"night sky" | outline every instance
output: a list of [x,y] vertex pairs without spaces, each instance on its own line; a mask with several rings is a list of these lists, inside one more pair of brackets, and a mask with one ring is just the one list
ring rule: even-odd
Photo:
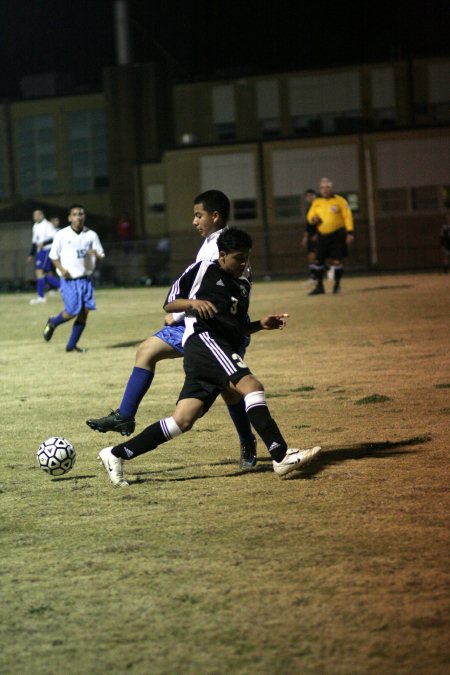
[[[326,0],[315,3],[285,1],[271,2],[243,0],[238,10],[231,1],[209,0],[175,1],[129,0],[133,60],[143,62],[158,59],[169,59],[172,64],[174,76],[180,80],[194,80],[210,78],[338,66],[432,56],[446,56],[450,54],[449,22],[450,18],[449,2],[441,0],[393,1],[388,9],[380,2],[330,2]],[[112,0],[0,0],[0,97],[20,98],[20,80],[23,76],[47,72],[72,73],[77,84],[100,84],[102,68],[116,62]]]

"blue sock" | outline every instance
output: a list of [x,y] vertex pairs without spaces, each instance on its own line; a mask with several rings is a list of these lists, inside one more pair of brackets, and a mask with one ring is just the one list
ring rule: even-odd
[[38,278],[37,281],[37,290],[38,296],[43,298],[45,293],[45,278]]
[[139,367],[134,367],[127,384],[119,409],[119,413],[126,417],[134,417],[138,409],[142,399],[150,387],[155,373]]
[[72,349],[76,346],[79,339],[85,327],[86,323],[74,323],[70,337],[68,342],[66,346],[66,350]]
[[67,321],[67,319],[63,319],[62,312],[57,315],[58,316],[52,317],[50,318],[50,322],[52,326],[56,328],[58,326]]
[[243,443],[255,440],[255,438],[246,412],[244,399],[242,399],[236,404],[227,406],[231,418],[235,426],[241,442]]
[[47,283],[54,289],[59,289],[60,287],[60,283],[59,278],[56,277],[52,275],[46,275],[45,280],[46,278]]

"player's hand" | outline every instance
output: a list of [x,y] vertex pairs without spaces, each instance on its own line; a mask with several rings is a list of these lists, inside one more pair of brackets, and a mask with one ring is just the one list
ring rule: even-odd
[[347,245],[349,245],[353,244],[354,240],[354,235],[350,233],[349,232],[346,236],[346,241]]
[[322,223],[322,219],[320,217],[316,216],[315,215],[312,219],[312,223],[316,225],[318,225]]
[[169,313],[168,312],[165,316],[164,321],[164,325],[169,326],[171,326],[175,324],[176,322],[173,316],[173,314]]
[[60,268],[60,270],[61,274],[64,279],[68,280],[72,278],[70,272],[64,268]]
[[195,311],[200,317],[206,320],[212,318],[216,315],[218,310],[215,305],[211,302],[207,300],[191,300],[191,310]]
[[260,320],[261,328],[264,330],[273,330],[278,329],[282,330],[286,325],[286,320],[289,316],[288,314],[284,313],[282,314],[268,315]]
[[33,261],[33,256],[29,255],[28,257],[27,255],[26,262],[29,263]]

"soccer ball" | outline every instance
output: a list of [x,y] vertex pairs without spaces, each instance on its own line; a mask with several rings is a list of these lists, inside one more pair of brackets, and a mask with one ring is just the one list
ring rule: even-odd
[[37,462],[39,467],[47,473],[53,476],[60,476],[70,471],[74,466],[76,459],[76,451],[72,444],[67,439],[60,437],[51,437],[43,442],[39,447],[37,454]]

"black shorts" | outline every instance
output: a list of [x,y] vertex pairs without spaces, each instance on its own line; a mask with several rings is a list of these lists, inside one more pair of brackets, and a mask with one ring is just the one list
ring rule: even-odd
[[324,235],[319,232],[318,235],[318,244],[317,257],[319,264],[324,264],[327,259],[332,259],[341,260],[348,255],[348,249],[346,241],[347,231],[345,227],[328,234]]
[[318,247],[317,242],[317,240],[313,240],[312,237],[308,237],[306,247],[307,253],[316,253]]
[[251,372],[239,355],[227,342],[205,332],[198,335],[195,334],[189,337],[184,346],[184,367],[186,378],[178,399],[194,398],[203,401],[204,413],[209,409],[219,394],[227,388],[229,382],[237,382],[244,376]]

